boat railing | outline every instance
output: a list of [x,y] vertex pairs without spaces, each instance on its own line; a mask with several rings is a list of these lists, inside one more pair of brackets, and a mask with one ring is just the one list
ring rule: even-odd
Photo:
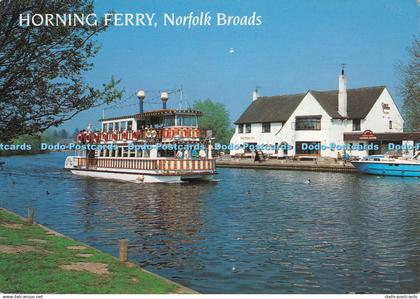
[[98,143],[112,141],[129,141],[161,140],[172,140],[185,138],[194,139],[201,139],[206,138],[208,130],[191,127],[169,127],[167,128],[153,128],[136,130],[118,131],[105,132],[99,131],[85,131],[78,134],[77,141],[81,143]]
[[158,166],[160,171],[179,171],[186,172],[202,170],[209,170],[213,171],[215,168],[215,159],[200,159],[196,160],[188,159],[179,160],[173,159],[161,159],[157,161],[159,166]]
[[77,163],[73,166],[80,168],[103,168],[122,169],[145,170],[154,170],[163,173],[185,172],[202,171],[215,171],[215,159],[199,159],[195,160],[191,159],[184,159],[180,160],[176,159],[171,159],[159,158],[155,159],[151,158],[106,158],[102,157],[96,158],[91,158],[77,157]]

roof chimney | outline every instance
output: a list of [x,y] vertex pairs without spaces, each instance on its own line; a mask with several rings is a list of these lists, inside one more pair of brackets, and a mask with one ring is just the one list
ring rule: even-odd
[[162,107],[163,109],[167,109],[167,102],[169,97],[168,96],[168,92],[164,91],[161,94],[161,100],[163,105]]
[[343,117],[347,117],[347,79],[344,70],[344,65],[343,63],[341,73],[339,77],[339,82],[338,101],[338,110],[339,114]]
[[145,94],[144,90],[139,90],[136,95],[139,99],[139,113],[142,114],[143,114],[144,110],[144,104]]
[[254,101],[258,99],[260,97],[259,93],[259,89],[257,86],[253,92],[252,97],[252,101]]

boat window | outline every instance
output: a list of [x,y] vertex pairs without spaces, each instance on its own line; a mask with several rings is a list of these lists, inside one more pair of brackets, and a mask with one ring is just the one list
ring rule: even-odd
[[178,126],[182,126],[182,116],[178,116],[177,114],[176,119],[176,124],[174,125]]
[[144,122],[140,120],[137,120],[137,130],[145,129],[144,128]]
[[123,131],[127,130],[127,121],[122,121],[121,124],[121,130]]
[[114,129],[115,131],[119,131],[120,129],[120,123],[119,122],[115,122],[114,125]]
[[102,131],[105,132],[106,132],[108,128],[108,124],[107,123],[103,123],[103,127]]
[[173,126],[175,125],[175,116],[169,116],[165,117],[163,121],[163,125],[166,127]]
[[129,131],[133,130],[132,129],[133,122],[132,121],[128,121],[127,124],[127,130]]
[[183,116],[182,119],[182,125],[185,126],[195,126],[193,127],[197,126],[197,117],[195,116]]
[[170,158],[174,158],[175,156],[175,151],[173,150],[161,150],[163,151],[159,151],[160,155],[160,157]]
[[108,132],[112,132],[113,130],[113,123],[109,123],[108,126],[109,124],[108,128]]

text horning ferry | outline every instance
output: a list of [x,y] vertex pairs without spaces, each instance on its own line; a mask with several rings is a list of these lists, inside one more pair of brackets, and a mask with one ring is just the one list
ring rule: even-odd
[[[80,132],[77,138],[78,143],[102,145],[103,149],[97,150],[86,149],[75,156],[68,156],[65,161],[65,169],[70,170],[73,174],[78,175],[135,182],[154,183],[174,183],[191,180],[212,180],[215,173],[215,161],[212,157],[211,148],[211,135],[210,131],[198,127],[198,117],[202,116],[202,112],[189,109],[167,109],[166,104],[169,97],[167,92],[161,92],[161,98],[164,108],[143,113],[145,95],[144,91],[139,91],[137,95],[140,101],[140,112],[133,115],[101,119],[101,131],[94,131],[89,128],[85,131]],[[190,149],[181,150],[167,149],[177,145]]]

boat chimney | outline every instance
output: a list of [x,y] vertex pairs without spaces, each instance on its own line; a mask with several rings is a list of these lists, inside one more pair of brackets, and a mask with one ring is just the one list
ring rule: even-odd
[[168,97],[168,92],[164,91],[161,94],[161,100],[163,105],[162,107],[163,109],[167,109],[167,103],[169,96]]
[[145,94],[144,90],[140,90],[137,92],[137,96],[139,99],[139,113],[142,114],[143,114],[144,110],[144,104]]
[[338,110],[339,114],[343,117],[347,117],[347,79],[344,70],[344,64],[342,64],[341,75],[340,73],[339,80],[338,103]]
[[260,97],[259,93],[259,89],[257,86],[253,92],[252,97],[252,101],[254,101],[258,99]]

